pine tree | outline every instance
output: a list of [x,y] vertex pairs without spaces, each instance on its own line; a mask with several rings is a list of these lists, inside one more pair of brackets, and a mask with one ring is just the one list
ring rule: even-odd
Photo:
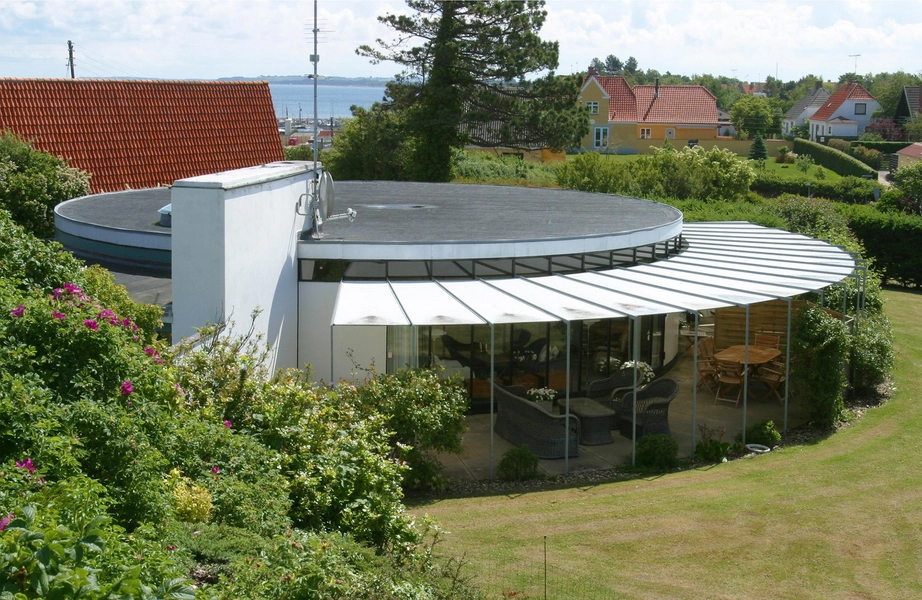
[[767,160],[767,149],[763,138],[759,135],[757,135],[750,147],[749,158],[752,160]]
[[[445,181],[449,180],[452,150],[470,143],[482,146],[522,148],[545,147],[558,150],[574,143],[588,132],[588,119],[584,109],[576,104],[580,81],[579,76],[559,77],[552,72],[558,65],[558,43],[542,41],[538,34],[546,18],[543,0],[496,0],[488,2],[469,0],[406,0],[414,15],[386,15],[378,19],[398,34],[394,42],[378,41],[378,48],[362,45],[356,53],[371,58],[373,62],[392,61],[403,66],[404,70],[388,88],[388,94],[397,109],[406,112],[408,130],[417,139],[414,166],[416,179],[427,181]],[[546,75],[533,81],[526,81],[527,74],[548,70]],[[419,44],[409,48],[411,39]]]

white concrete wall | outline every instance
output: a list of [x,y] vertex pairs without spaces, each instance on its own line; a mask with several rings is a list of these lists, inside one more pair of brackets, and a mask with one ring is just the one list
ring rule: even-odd
[[298,295],[296,249],[298,233],[305,227],[305,218],[295,212],[299,197],[306,192],[308,180],[312,177],[313,163],[282,162],[175,181],[172,193],[173,213],[173,341],[195,334],[195,329],[207,323],[226,319],[235,321],[237,333],[249,329],[251,311],[262,310],[255,322],[255,331],[263,335],[272,348],[271,368],[298,367],[297,344]]
[[[354,365],[367,369],[373,364],[379,372],[386,372],[386,356],[387,328],[383,326],[331,326],[339,282],[300,282],[299,299],[299,366],[311,365],[314,381],[335,382],[342,380],[359,382],[365,378],[365,372]],[[352,359],[348,354],[351,350]]]

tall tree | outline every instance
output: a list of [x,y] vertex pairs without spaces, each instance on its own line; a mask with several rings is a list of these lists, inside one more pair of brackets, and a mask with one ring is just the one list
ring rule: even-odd
[[[392,42],[377,40],[377,47],[361,46],[356,52],[376,62],[392,61],[404,67],[395,84],[389,86],[389,93],[399,107],[407,112],[408,127],[417,139],[414,167],[416,180],[447,181],[450,176],[451,151],[470,142],[483,146],[525,148],[537,146],[561,149],[588,133],[588,119],[584,109],[576,104],[580,80],[579,76],[559,77],[552,72],[558,65],[558,43],[542,41],[538,34],[546,18],[543,0],[407,0],[407,5],[416,13],[409,15],[385,15],[378,19],[398,35]],[[543,77],[528,82],[526,75],[547,70]]]
[[746,133],[749,138],[758,135],[763,136],[773,130],[774,118],[772,106],[767,98],[755,96],[742,96],[732,107],[730,111],[731,121],[738,131]]
[[622,70],[623,65],[622,61],[612,54],[611,54],[606,57],[605,63],[606,71],[608,75],[615,75],[619,74]]
[[631,55],[624,64],[624,68],[625,72],[629,74],[635,74],[638,68],[638,63],[636,59]]

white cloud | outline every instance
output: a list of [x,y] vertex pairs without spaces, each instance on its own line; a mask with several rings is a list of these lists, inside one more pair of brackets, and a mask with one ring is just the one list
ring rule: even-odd
[[[560,72],[584,70],[592,59],[614,54],[623,60],[634,55],[642,68],[684,74],[707,73],[759,80],[776,71],[783,80],[797,79],[811,73],[834,79],[854,68],[854,54],[859,54],[858,69],[862,73],[900,70],[918,71],[922,47],[922,0],[896,2],[796,0],[620,0],[547,0],[548,17],[541,36],[560,42]],[[211,78],[236,75],[304,74],[311,71],[313,3],[308,0],[224,0],[220,2],[153,0],[0,0],[0,74],[21,77],[62,77],[68,39],[74,41],[86,75],[125,75],[172,78]],[[323,0],[319,1],[321,74],[356,76],[390,76],[400,70],[398,64],[373,65],[355,54],[355,48],[393,35],[375,20],[378,15],[409,10],[402,1]]]

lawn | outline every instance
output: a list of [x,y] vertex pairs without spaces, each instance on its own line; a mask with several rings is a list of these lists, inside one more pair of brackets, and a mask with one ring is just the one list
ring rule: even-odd
[[429,513],[450,532],[443,549],[456,555],[464,553],[475,578],[493,593],[488,597],[545,597],[544,541],[547,536],[547,598],[856,598],[899,599],[922,596],[922,469],[918,468],[922,447],[922,379],[922,327],[916,319],[922,308],[921,293],[893,289],[884,293],[896,340],[895,392],[892,399],[838,433],[809,446],[793,446],[758,457],[663,476],[561,490],[435,501],[410,508],[418,514]]
[[[799,178],[804,176],[801,170],[794,164],[783,164],[775,162],[773,159],[768,159],[765,164],[766,170],[782,176],[794,178]],[[825,170],[825,179],[831,181],[841,179],[841,176],[829,169],[815,165],[810,167],[807,175],[814,181],[818,179],[816,175],[819,169]]]

